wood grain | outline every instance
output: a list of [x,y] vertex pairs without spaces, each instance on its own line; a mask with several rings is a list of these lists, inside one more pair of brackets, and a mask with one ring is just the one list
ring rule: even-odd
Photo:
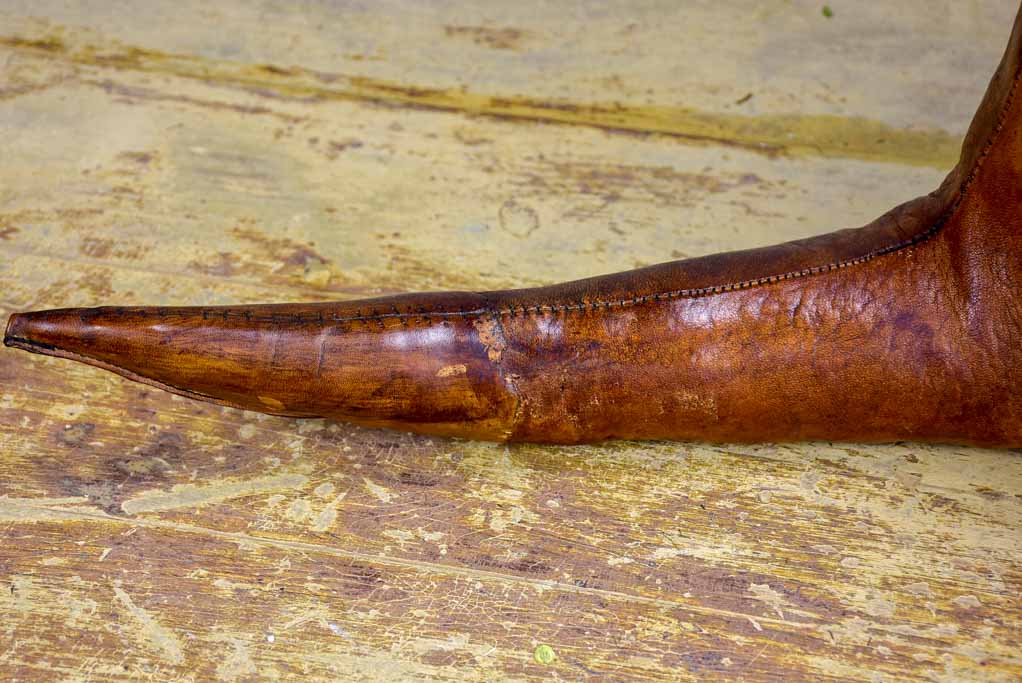
[[[145,13],[110,3],[87,12],[48,2],[6,3],[0,11],[0,251],[0,312],[69,305],[197,304],[344,299],[403,290],[534,285],[796,237],[866,222],[886,208],[934,187],[947,168],[940,156],[962,133],[1004,44],[1016,3],[840,3],[828,20],[814,2],[679,4],[650,2],[550,8],[531,3],[417,3],[395,0],[359,8],[304,4],[301,13],[270,3],[148,3]],[[501,446],[415,437],[324,422],[272,418],[184,400],[83,367],[5,350],[0,355],[0,668],[5,680],[599,680],[1009,681],[1022,676],[1022,461],[1016,452],[915,445],[716,446],[675,443],[615,443],[597,447]],[[351,96],[351,83],[398,86],[388,97]],[[483,101],[557,113],[538,116],[478,110]],[[829,143],[769,146],[772,125],[793,139]],[[714,126],[713,136],[688,135],[694,120]],[[440,108],[432,92],[469,106]],[[612,104],[622,125],[603,125]],[[650,132],[653,119],[675,128]]]

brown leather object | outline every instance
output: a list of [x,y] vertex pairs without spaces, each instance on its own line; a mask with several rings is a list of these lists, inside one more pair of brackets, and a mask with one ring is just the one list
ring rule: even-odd
[[921,440],[1000,446],[1022,446],[1022,320],[1022,98],[1017,96],[1022,50],[1021,14],[1005,55],[966,137],[960,162],[937,191],[896,208],[868,226],[775,246],[681,261],[548,287],[507,291],[412,294],[342,303],[216,307],[64,309],[12,315],[4,344],[88,363],[186,396],[279,415],[334,417],[363,424],[482,439],[571,443],[611,438],[761,441],[820,439],[864,441]]

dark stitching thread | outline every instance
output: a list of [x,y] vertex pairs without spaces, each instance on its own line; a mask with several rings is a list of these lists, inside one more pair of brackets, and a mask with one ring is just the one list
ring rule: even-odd
[[[591,310],[597,312],[601,306],[606,310],[682,298],[696,298],[772,284],[780,281],[811,276],[869,262],[877,258],[914,247],[932,238],[944,227],[960,206],[1006,123],[1008,114],[1018,89],[1022,70],[1022,64],[1016,72],[995,128],[960,189],[958,197],[925,231],[900,242],[877,249],[861,256],[810,268],[719,285],[664,291],[616,301],[580,301],[576,304],[552,305],[534,305],[531,310],[536,315],[564,313]],[[347,317],[331,314],[325,318],[338,323],[378,322],[382,330],[386,319],[398,319],[404,327],[417,320],[430,325],[434,318],[517,317],[520,312],[523,317],[529,316],[530,307],[523,305],[519,312],[513,305],[505,309],[479,308],[467,310],[461,305],[457,311],[426,311],[421,305],[402,313],[392,304],[393,313],[380,313],[374,308],[369,315],[362,315],[361,309],[356,309],[356,315]],[[225,321],[232,317],[243,317],[247,321],[279,323],[279,315],[255,316],[249,311],[240,312],[227,310],[202,309],[202,317],[206,321],[210,313],[222,315]],[[308,315],[294,314],[289,318],[296,323],[315,321],[324,322],[324,313],[319,313]]]

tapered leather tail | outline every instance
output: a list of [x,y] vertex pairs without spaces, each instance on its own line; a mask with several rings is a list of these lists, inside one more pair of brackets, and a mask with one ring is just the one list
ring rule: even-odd
[[839,231],[791,243],[679,261],[542,288],[498,292],[418,294],[342,303],[205,308],[129,308],[61,309],[12,316],[5,337],[6,345],[89,363],[186,396],[281,415],[335,417],[367,425],[484,439],[577,443],[612,438],[786,441],[812,439],[875,441],[914,439],[1003,446],[1022,444],[1022,346],[1022,305],[1017,286],[1022,276],[1022,97],[1018,96],[1022,48],[1022,16],[1020,12],[1006,52],[968,134],[960,162],[939,190],[898,207],[861,229]]
[[361,301],[355,304],[267,305],[244,307],[158,307],[62,309],[12,315],[3,340],[6,345],[38,353],[76,360],[188,397],[273,414],[310,417],[334,417],[371,426],[393,427],[436,434],[502,440],[509,435],[517,400],[491,359],[494,340],[484,327],[473,325],[467,312],[483,306],[477,294],[450,293],[442,297],[445,315],[434,314],[436,295],[401,296]]

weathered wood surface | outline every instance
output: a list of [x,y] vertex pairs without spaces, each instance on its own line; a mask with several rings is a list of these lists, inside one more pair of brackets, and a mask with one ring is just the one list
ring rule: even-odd
[[[66,305],[288,301],[346,298],[400,290],[531,285],[854,226],[939,183],[1005,42],[1015,2],[831,2],[831,19],[814,2],[424,3],[401,0],[357,4],[149,2],[88,4],[13,0],[0,9],[0,312]],[[561,448],[442,441],[243,413],[177,398],[83,366],[4,349],[0,356],[0,671],[3,680],[452,680],[843,680],[1008,681],[1022,677],[1022,459],[1017,452],[899,444],[716,445],[627,443]]]

